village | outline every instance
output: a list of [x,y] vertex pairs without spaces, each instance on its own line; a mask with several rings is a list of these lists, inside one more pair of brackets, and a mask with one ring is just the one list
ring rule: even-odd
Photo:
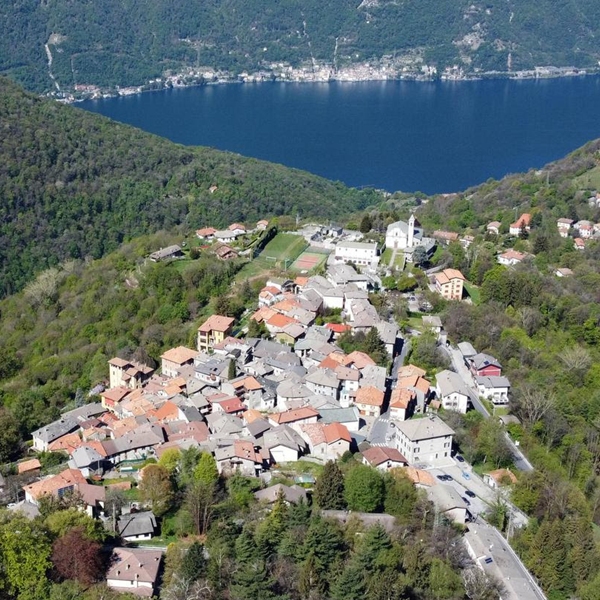
[[[467,248],[474,238],[437,230],[428,238],[414,216],[387,226],[384,246],[335,225],[308,225],[286,235],[304,239],[301,253],[284,260],[283,272],[295,276],[270,276],[256,298],[255,311],[238,321],[233,317],[213,313],[198,327],[195,347],[178,346],[163,353],[157,370],[134,360],[114,357],[107,362],[107,383],[92,390],[99,400],[63,413],[60,419],[32,433],[32,452],[65,452],[70,459],[59,473],[39,478],[41,463],[35,456],[17,465],[19,474],[31,478],[9,507],[33,518],[39,511],[40,498],[76,492],[91,516],[107,521],[107,492],[114,487],[127,490],[144,478],[144,466],[171,450],[195,448],[213,455],[220,475],[226,477],[236,473],[261,480],[262,488],[255,497],[271,503],[280,492],[292,503],[306,497],[315,479],[299,470],[295,485],[270,487],[282,467],[307,462],[323,465],[351,454],[380,472],[401,467],[417,488],[423,489],[441,516],[462,526],[479,522],[464,538],[472,558],[484,569],[515,581],[509,598],[544,597],[502,536],[479,519],[499,497],[510,507],[511,528],[526,525],[527,517],[511,504],[505,487],[517,481],[513,471],[504,468],[478,475],[456,449],[453,429],[437,414],[441,411],[479,411],[502,428],[516,418],[504,411],[510,402],[510,384],[498,360],[465,342],[450,346],[439,316],[422,314],[420,328],[403,333],[393,318],[382,318],[370,300],[372,291],[381,289],[390,268],[431,256],[438,245],[459,242]],[[132,547],[138,542],[151,540],[160,530],[160,521],[148,508],[133,502],[115,524],[126,547],[114,549],[120,560],[141,566],[132,570],[112,567],[106,575],[108,586],[149,596],[155,589],[162,551]],[[238,222],[221,231],[208,227],[196,231],[196,238],[219,260],[269,253],[269,221],[259,221],[253,231]],[[425,370],[407,361],[412,335],[433,334],[441,350],[448,354],[452,368],[438,371],[431,382]],[[470,301],[462,272],[448,268],[426,271],[431,291],[450,301]],[[574,247],[599,233],[596,225],[559,218],[557,226],[563,238],[575,231]],[[377,361],[364,350],[345,351],[337,344],[343,335],[359,336],[379,353]],[[153,262],[176,260],[184,254],[180,245],[154,251],[148,258]],[[528,256],[511,249],[497,255],[498,263],[511,267]],[[518,236],[532,227],[531,215],[523,214],[510,227],[510,235]],[[533,469],[511,439],[516,469]],[[495,552],[484,540],[484,536],[498,536],[497,549],[512,555],[494,561]],[[236,239],[254,232],[250,247],[235,246]],[[499,235],[500,222],[489,223],[487,233]],[[409,292],[407,301],[429,308]],[[562,268],[555,275],[567,276],[569,270]]]

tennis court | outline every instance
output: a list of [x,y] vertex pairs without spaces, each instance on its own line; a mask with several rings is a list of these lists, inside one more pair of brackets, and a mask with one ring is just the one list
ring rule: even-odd
[[307,251],[301,253],[295,261],[291,264],[291,269],[299,271],[310,271],[320,266],[327,258],[327,254]]

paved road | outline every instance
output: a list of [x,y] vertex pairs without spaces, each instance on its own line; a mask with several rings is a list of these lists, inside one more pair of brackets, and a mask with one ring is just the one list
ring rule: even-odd
[[[489,412],[479,399],[477,391],[477,387],[471,373],[465,364],[461,353],[459,349],[451,346],[442,346],[451,359],[454,370],[459,374],[467,386],[469,391],[470,400],[474,408],[486,418],[491,416]],[[513,455],[513,461],[515,466],[518,470],[526,472],[533,471],[533,467],[521,451],[505,432],[507,443]]]
[[504,584],[506,591],[502,596],[503,600],[546,600],[546,597],[526,568],[507,542],[498,531],[480,518],[474,523],[469,525],[469,529],[464,537],[469,553],[484,570],[497,578]]

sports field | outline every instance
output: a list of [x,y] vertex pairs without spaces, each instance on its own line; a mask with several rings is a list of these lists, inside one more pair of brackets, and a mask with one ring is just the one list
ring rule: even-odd
[[308,251],[303,251],[291,265],[291,269],[302,272],[308,272],[313,270],[323,264],[327,258],[327,254]]

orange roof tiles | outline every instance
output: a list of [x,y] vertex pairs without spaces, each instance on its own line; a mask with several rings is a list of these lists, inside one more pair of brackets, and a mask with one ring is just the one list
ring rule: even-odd
[[295,299],[287,298],[276,303],[272,306],[273,310],[285,313],[290,311],[295,308],[299,306],[299,302]]
[[436,484],[434,477],[429,472],[411,467],[406,467],[403,471],[410,480],[415,484],[419,484],[425,486],[430,487]]
[[236,319],[230,317],[218,315],[211,315],[198,329],[199,332],[208,333],[214,331],[226,332],[232,326]]
[[274,315],[268,319],[267,324],[273,327],[282,328],[288,325],[293,324],[297,321],[292,318],[279,313]]
[[426,375],[426,371],[423,369],[411,364],[403,366],[398,369],[398,378],[408,377],[417,375],[423,377]]
[[36,470],[41,469],[41,464],[38,458],[34,458],[17,464],[17,470],[18,474],[21,474]]
[[299,276],[294,279],[294,283],[299,287],[303,287],[308,283],[309,277]]
[[352,438],[346,426],[342,424],[338,423],[332,423],[324,426],[323,431],[325,435],[326,441],[329,444],[333,443],[339,440],[343,440],[350,443]]
[[205,227],[207,228],[198,229],[195,234],[199,237],[205,237],[216,234],[216,229],[215,229],[211,227]]
[[298,409],[297,409],[269,415],[269,419],[279,424],[284,424],[319,416],[318,411],[311,407],[303,407]]
[[37,499],[46,494],[57,494],[62,489],[72,487],[80,483],[86,483],[86,479],[78,469],[68,469],[50,478],[44,479],[24,487],[24,489],[33,499]]
[[242,413],[242,417],[245,423],[245,424],[249,424],[255,421],[255,420],[263,418],[263,415],[257,410],[253,409],[249,409]]
[[170,362],[181,365],[194,359],[198,354],[198,350],[193,350],[184,346],[179,346],[166,351],[161,357],[161,358]]
[[263,321],[267,321],[273,316],[278,313],[270,307],[262,307],[255,312],[251,317],[251,318],[259,323]]
[[70,454],[76,449],[83,443],[78,433],[75,432],[67,434],[59,438],[53,442],[48,446],[49,451],[54,452],[64,450]]
[[340,333],[340,334],[351,330],[351,326],[344,324],[327,323],[326,322],[325,327],[329,329],[335,333]]
[[397,449],[389,447],[376,447],[374,446],[362,452],[363,457],[373,466],[377,466],[385,462],[390,461],[408,464],[407,460]]
[[431,385],[430,382],[422,377],[414,375],[410,377],[405,377],[399,378],[397,384],[397,388],[414,388],[420,391],[424,394],[428,393]]
[[356,393],[355,398],[355,403],[360,404],[364,404],[381,407],[384,401],[384,392],[372,386],[366,386],[368,387],[359,388]]
[[390,408],[407,409],[412,401],[415,399],[415,394],[413,391],[403,388],[397,388],[392,391],[390,401]]
[[347,356],[343,362],[344,366],[348,366],[352,364],[358,368],[359,370],[367,366],[376,364],[366,353],[358,351],[353,351]]
[[435,280],[441,285],[448,284],[451,280],[456,279],[465,280],[464,276],[459,270],[455,269],[447,269],[435,274]]
[[179,419],[179,409],[173,402],[167,401],[156,411],[155,415],[158,421],[170,421]]

